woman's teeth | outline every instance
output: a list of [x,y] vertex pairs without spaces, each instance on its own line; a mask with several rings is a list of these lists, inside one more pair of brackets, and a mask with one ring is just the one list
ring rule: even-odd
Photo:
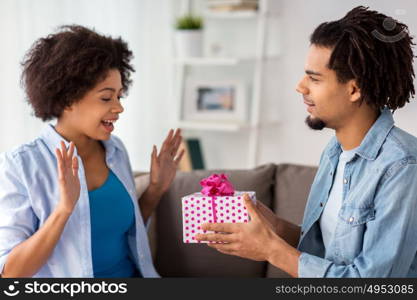
[[109,126],[112,125],[115,121],[116,120],[104,120],[102,121],[105,125]]
[[108,133],[109,131],[109,133],[113,131],[114,127],[113,123],[117,121],[115,120],[104,120],[103,119],[102,124],[106,130]]

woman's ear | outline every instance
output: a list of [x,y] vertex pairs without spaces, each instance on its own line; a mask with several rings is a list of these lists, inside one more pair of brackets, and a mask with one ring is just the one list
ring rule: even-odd
[[350,101],[353,103],[358,102],[361,98],[361,92],[359,87],[356,81],[356,80],[353,79],[348,82],[349,87]]
[[63,113],[68,112],[70,112],[74,110],[74,107],[76,103],[72,103],[71,105],[67,106],[63,109]]

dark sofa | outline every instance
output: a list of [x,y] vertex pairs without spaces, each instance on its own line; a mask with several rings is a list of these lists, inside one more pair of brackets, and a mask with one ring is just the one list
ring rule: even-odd
[[[266,164],[250,170],[218,170],[183,172],[178,172],[174,181],[168,192],[164,195],[152,219],[149,231],[150,241],[156,268],[162,277],[268,277],[277,278],[290,276],[266,262],[253,261],[223,254],[203,244],[184,244],[182,240],[182,228],[181,197],[201,190],[199,183],[201,179],[215,173],[226,173],[236,190],[256,191],[257,200],[261,201],[273,210],[278,216],[296,224],[301,224],[304,210],[309,191],[317,169],[313,167],[289,164]],[[148,174],[136,174],[135,179],[138,192],[143,191],[149,181]]]

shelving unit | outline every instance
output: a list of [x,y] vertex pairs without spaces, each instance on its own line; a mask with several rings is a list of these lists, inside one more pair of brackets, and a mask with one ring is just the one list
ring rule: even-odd
[[[275,18],[277,15],[268,11],[268,0],[259,0],[258,11],[219,12],[205,11],[201,12],[205,20],[213,21],[218,20],[234,22],[234,20],[250,20],[256,22],[256,41],[255,50],[253,56],[239,57],[205,57],[173,59],[176,72],[176,93],[178,112],[178,126],[184,130],[203,131],[211,131],[236,132],[242,130],[246,130],[248,135],[248,154],[246,166],[248,168],[256,166],[259,161],[259,138],[261,126],[260,118],[260,114],[262,102],[262,85],[266,60],[279,58],[277,55],[270,57],[266,56],[266,46],[267,26],[268,18]],[[228,67],[233,68],[246,63],[253,64],[253,73],[251,83],[251,93],[249,97],[249,115],[246,123],[223,122],[193,121],[183,120],[182,116],[185,84],[187,76],[187,69],[193,67],[197,68],[212,67]],[[183,2],[183,8],[189,9],[190,5],[190,0]]]
[[179,121],[179,127],[183,129],[200,130],[222,131],[229,132],[233,132],[244,129],[246,129],[250,126],[247,124],[242,124],[234,122],[224,122],[220,123],[216,122],[202,121]]
[[259,16],[259,12],[248,11],[230,12],[216,12],[208,11],[208,10],[204,12],[204,17],[206,18],[210,18],[229,19],[239,19],[256,18]]
[[255,59],[253,58],[242,58],[222,57],[203,57],[199,58],[194,58],[176,59],[175,62],[177,64],[187,66],[231,66],[236,65],[245,61],[250,61]]

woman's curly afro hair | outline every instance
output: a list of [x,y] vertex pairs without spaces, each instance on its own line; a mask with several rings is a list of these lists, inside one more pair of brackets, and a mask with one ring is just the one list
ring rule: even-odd
[[109,70],[116,69],[120,72],[124,94],[126,94],[131,83],[130,74],[135,71],[130,62],[133,56],[126,43],[120,38],[113,38],[99,34],[85,27],[76,25],[60,26],[58,32],[37,40],[27,53],[22,63],[23,71],[21,80],[30,104],[33,108],[35,116],[45,121],[60,117],[64,109],[80,99],[99,82],[104,80]]

